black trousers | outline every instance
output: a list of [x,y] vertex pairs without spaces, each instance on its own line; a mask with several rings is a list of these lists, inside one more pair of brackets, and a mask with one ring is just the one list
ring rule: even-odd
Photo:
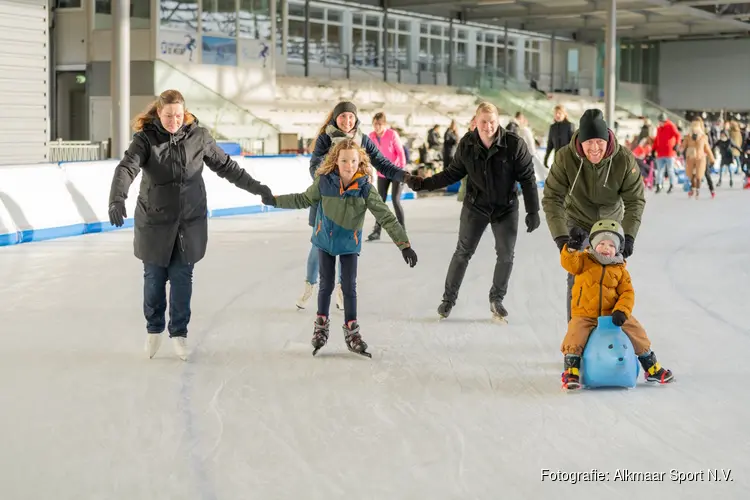
[[[345,324],[357,319],[357,306],[356,283],[358,258],[357,254],[339,255],[340,267],[340,280],[344,302]],[[322,250],[319,250],[319,272],[318,315],[328,317],[330,311],[331,297],[334,290],[335,280],[335,269],[336,257]]]
[[[392,202],[395,214],[399,223],[404,227],[404,214],[400,199],[401,191],[401,183],[397,181],[391,181],[390,179],[378,177],[377,183],[378,192],[384,202],[387,198],[389,186],[391,186]],[[379,234],[381,230],[381,226],[376,222],[373,231]]]
[[495,240],[496,262],[494,270],[492,286],[489,293],[490,301],[503,300],[506,294],[513,265],[515,244],[517,238],[519,215],[518,210],[514,210],[497,218],[493,218],[478,211],[464,205],[461,214],[457,247],[451,260],[446,278],[443,300],[451,303],[455,303],[470,260],[474,253],[486,228],[490,224]]

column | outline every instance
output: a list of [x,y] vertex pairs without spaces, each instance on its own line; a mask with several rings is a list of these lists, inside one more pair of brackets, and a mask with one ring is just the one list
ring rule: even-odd
[[304,76],[309,77],[310,70],[309,66],[309,45],[310,23],[310,0],[306,0],[304,6],[304,47],[303,52]]
[[278,38],[277,33],[277,6],[275,0],[270,0],[270,10],[269,14],[271,19],[271,36],[270,43],[271,65],[275,75],[277,68],[277,42]]
[[506,20],[504,27],[504,66],[503,75],[504,85],[506,88],[508,83],[509,63],[509,53],[510,55],[509,45],[508,23]]
[[452,78],[454,62],[455,43],[454,26],[454,19],[452,13],[449,22],[449,46],[448,57],[447,78],[447,85],[449,86],[453,85],[453,78]]
[[117,158],[122,158],[129,145],[132,136],[130,132],[130,0],[114,0],[112,8],[112,27],[111,95],[112,109],[112,157]]
[[381,0],[381,6],[383,10],[382,25],[382,53],[383,75],[383,79],[386,83],[388,80],[388,53],[389,43],[388,39],[389,35],[388,26],[388,0]]
[[281,53],[285,59],[288,53],[289,24],[288,13],[288,0],[281,0],[281,8],[282,38],[282,42]]
[[610,128],[614,127],[615,116],[616,62],[616,0],[610,0],[607,13],[606,39],[605,60],[605,88],[604,92],[605,102],[605,120]]
[[555,69],[556,47],[556,35],[553,31],[551,38],[550,49],[551,53],[550,58],[550,92],[555,92]]
[[511,76],[517,80],[517,81],[522,82],[526,80],[525,75],[525,45],[526,37],[519,36],[515,38],[515,74]]

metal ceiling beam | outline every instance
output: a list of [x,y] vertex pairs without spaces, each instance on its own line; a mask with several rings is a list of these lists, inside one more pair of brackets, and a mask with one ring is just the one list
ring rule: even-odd
[[675,3],[677,5],[690,6],[704,6],[725,5],[747,3],[749,0],[676,0]]
[[[528,6],[515,5],[511,4],[502,6],[477,6],[467,7],[467,21],[483,21],[495,17],[504,20],[548,19],[558,17],[565,17],[587,15],[598,13],[606,13],[610,0],[591,0],[587,5],[579,6],[559,6],[544,4],[527,4]],[[620,0],[617,4],[618,12],[655,8],[649,0],[639,0],[631,3],[625,3]]]
[[[704,25],[687,25],[681,28],[668,28],[664,27],[652,29],[646,26],[633,30],[626,31],[620,34],[620,39],[631,40],[645,40],[650,39],[682,37],[706,35],[714,35],[719,36],[723,33],[727,33],[732,31],[731,29],[723,30],[718,30],[715,25],[706,24]],[[579,30],[576,34],[576,38],[580,40],[601,41],[602,34],[601,30]]]
[[[723,17],[703,10],[688,6],[683,3],[677,3],[676,0],[644,0],[656,7],[662,7],[675,9],[677,11],[681,11],[692,17],[715,21],[718,23],[722,23],[726,26],[731,26],[736,28],[735,31],[743,29],[750,32],[750,24],[727,17]],[[716,0],[716,3],[721,3],[721,0]]]
[[[586,17],[580,17],[575,19],[570,19],[563,23],[556,21],[540,21],[521,24],[521,29],[534,32],[544,32],[553,31],[557,29],[567,30],[588,29],[604,29],[606,26],[606,19]],[[690,23],[690,18],[663,18],[658,21],[653,21],[648,23],[648,27],[661,28],[668,26]],[[645,20],[637,20],[627,21],[618,19],[617,31],[624,31],[620,36],[624,36],[627,29],[632,29],[636,26],[644,26]],[[697,23],[702,21],[694,20]]]

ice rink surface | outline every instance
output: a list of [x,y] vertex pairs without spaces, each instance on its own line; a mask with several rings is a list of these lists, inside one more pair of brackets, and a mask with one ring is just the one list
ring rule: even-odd
[[[293,305],[302,288],[310,234],[305,210],[211,220],[208,256],[196,266],[189,363],[178,360],[168,339],[152,361],[143,352],[142,264],[132,256],[132,230],[0,248],[0,301],[4,313],[0,357],[0,494],[3,499],[121,499],[462,500],[574,498],[750,499],[750,330],[747,312],[750,262],[750,191],[720,189],[717,199],[689,200],[681,190],[668,196],[650,194],[630,267],[636,292],[636,314],[649,332],[658,359],[676,374],[674,385],[651,387],[641,381],[636,389],[561,392],[562,355],[558,352],[565,329],[565,274],[545,223],[534,234],[520,233],[508,297],[509,325],[492,323],[487,298],[494,261],[492,233],[488,231],[471,263],[452,317],[439,323],[436,314],[450,257],[455,247],[460,206],[454,197],[434,197],[404,202],[409,234],[420,261],[410,270],[390,240],[364,244],[359,270],[360,323],[374,359],[369,360],[346,351],[341,331],[342,313],[333,311],[330,343],[313,359],[310,345],[316,300],[303,312]],[[577,483],[542,480],[542,469],[567,472],[602,471],[610,480]],[[617,471],[664,473],[660,482],[616,481]],[[729,481],[709,481],[708,469],[731,470]],[[702,476],[678,484],[671,475],[699,472]]]

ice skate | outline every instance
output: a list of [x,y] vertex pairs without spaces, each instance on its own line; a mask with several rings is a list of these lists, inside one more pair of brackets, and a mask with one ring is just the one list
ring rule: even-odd
[[311,343],[314,348],[312,354],[314,357],[322,347],[326,345],[329,335],[329,330],[330,322],[328,318],[323,316],[318,316],[314,323],[314,332]]
[[655,355],[651,350],[647,354],[639,356],[638,359],[644,370],[645,378],[647,382],[653,382],[661,384],[667,384],[673,382],[674,378],[673,374],[670,370],[663,368],[657,360]]
[[304,290],[296,302],[296,307],[299,309],[304,309],[306,306],[313,293],[315,285],[310,283],[311,282],[306,281]]
[[576,390],[581,388],[580,379],[580,371],[581,357],[573,354],[566,354],[564,360],[564,371],[562,374],[562,388],[565,390]]
[[340,283],[338,283],[335,288],[336,306],[337,310],[344,310],[344,300],[342,288]]
[[439,306],[437,311],[441,319],[445,319],[449,317],[451,311],[454,304],[449,301],[443,300]]
[[381,232],[379,228],[374,230],[368,236],[367,241],[375,241],[380,240],[381,236]]
[[162,339],[162,335],[155,333],[148,333],[147,336],[145,346],[146,353],[148,354],[149,359],[152,359],[158,351],[161,345]]
[[184,361],[187,361],[188,357],[188,350],[187,341],[186,337],[172,337],[173,346],[176,353],[178,357]]
[[343,326],[343,330],[345,335],[345,341],[347,346],[350,351],[370,358],[373,356],[366,351],[368,347],[367,343],[363,340],[359,332],[360,330],[358,323],[354,320]]
[[507,325],[507,319],[508,313],[503,305],[502,300],[493,300],[490,304],[490,309],[493,315],[493,319],[503,323]]

